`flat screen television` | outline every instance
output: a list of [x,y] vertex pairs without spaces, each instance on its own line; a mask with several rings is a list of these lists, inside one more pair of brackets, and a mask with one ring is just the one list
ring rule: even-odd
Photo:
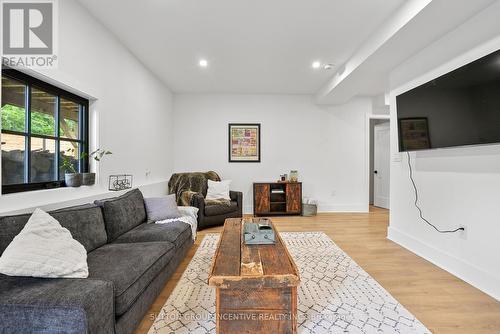
[[499,50],[431,81],[404,93],[396,97],[400,152],[455,147],[462,146],[500,143],[500,50]]

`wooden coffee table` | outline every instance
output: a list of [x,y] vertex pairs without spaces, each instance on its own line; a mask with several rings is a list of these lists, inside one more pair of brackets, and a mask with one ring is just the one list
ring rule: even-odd
[[297,268],[276,229],[276,245],[245,245],[242,241],[242,230],[245,219],[227,219],[225,223],[213,261],[211,270],[208,280],[208,284],[216,288],[216,303],[217,333],[297,333],[297,287],[300,281]]

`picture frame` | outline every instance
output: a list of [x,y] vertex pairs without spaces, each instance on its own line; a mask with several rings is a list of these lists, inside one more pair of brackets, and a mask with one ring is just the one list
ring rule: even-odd
[[428,119],[427,117],[420,117],[416,118],[402,118],[398,120],[399,134],[399,144],[401,152],[406,151],[413,151],[429,149],[431,148],[431,143],[429,134]]
[[261,123],[228,123],[228,160],[230,163],[235,162],[244,162],[261,163]]

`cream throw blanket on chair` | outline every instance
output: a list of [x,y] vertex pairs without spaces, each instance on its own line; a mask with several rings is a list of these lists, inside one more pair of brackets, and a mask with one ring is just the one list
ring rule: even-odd
[[36,209],[23,229],[13,240],[5,250],[0,259],[0,273],[11,276],[24,276],[48,278],[84,278],[88,277],[87,253],[85,249],[78,241],[74,240],[69,231],[61,226],[58,221],[48,214],[40,209]]

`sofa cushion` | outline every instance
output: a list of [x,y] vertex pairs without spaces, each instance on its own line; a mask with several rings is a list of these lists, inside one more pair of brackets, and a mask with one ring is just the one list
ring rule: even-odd
[[0,274],[0,333],[114,333],[115,314],[113,308],[113,288],[112,283],[98,280],[86,279],[55,279],[5,276]]
[[170,223],[160,224],[150,223],[142,224],[132,230],[125,233],[116,239],[113,243],[126,243],[166,241],[173,243],[177,249],[188,239],[192,238],[192,232],[190,226],[183,222],[175,221]]
[[101,208],[92,204],[87,204],[81,206],[66,208],[49,212],[61,225],[70,231],[74,239],[80,242],[86,249],[89,252],[107,243],[107,236],[105,228],[104,220]]
[[114,287],[115,305],[115,309],[116,317],[124,314],[158,274],[165,268],[175,254],[175,248],[173,244],[169,242],[149,242],[147,243],[138,243],[122,244],[118,243],[105,245],[88,254],[89,278],[113,282]]
[[[48,213],[57,220],[61,225],[69,230],[73,238],[82,244],[85,248],[87,253],[107,243],[107,238],[101,209],[95,205],[89,204],[80,206],[70,207],[63,209],[50,212]],[[14,238],[24,228],[32,213],[20,215],[0,217],[0,256]]]
[[145,222],[146,220],[146,213],[143,196],[139,189],[134,189],[119,197],[95,201],[95,204],[102,207],[107,234],[109,243],[124,233]]
[[205,215],[208,216],[213,216],[222,215],[238,211],[238,206],[237,202],[231,200],[230,205],[219,204],[209,205],[205,205]]

